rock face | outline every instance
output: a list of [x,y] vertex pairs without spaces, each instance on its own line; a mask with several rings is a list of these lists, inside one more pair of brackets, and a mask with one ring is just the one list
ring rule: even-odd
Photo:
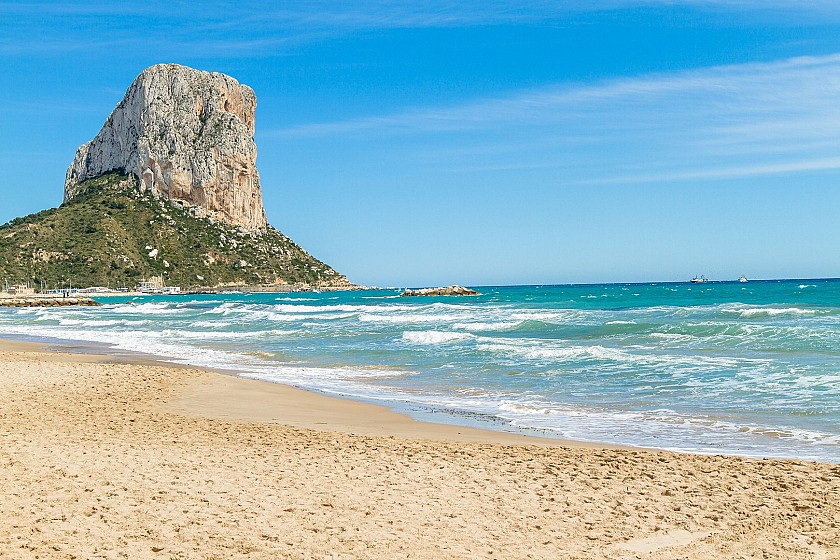
[[411,296],[473,296],[480,295],[480,293],[474,290],[456,285],[453,285],[448,287],[426,288],[411,290],[407,289],[399,295],[406,297]]
[[159,64],[144,70],[133,82],[96,137],[79,148],[66,176],[64,198],[66,203],[80,193],[80,182],[115,171],[137,176],[141,190],[192,208],[194,213],[253,231],[263,230],[267,226],[256,162],[257,152],[254,138],[256,96],[251,88],[226,75],[201,71],[174,64]]

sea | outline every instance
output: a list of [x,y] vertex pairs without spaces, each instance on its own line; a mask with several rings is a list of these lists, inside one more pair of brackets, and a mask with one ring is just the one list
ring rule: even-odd
[[140,352],[180,363],[224,369],[245,376],[339,396],[383,404],[423,420],[549,437],[709,454],[803,459],[840,463],[840,279],[733,282],[504,286],[477,287],[482,295],[471,297],[400,297],[398,290],[289,293],[222,294],[99,298],[102,307],[0,309],[0,336],[75,344],[115,352]]

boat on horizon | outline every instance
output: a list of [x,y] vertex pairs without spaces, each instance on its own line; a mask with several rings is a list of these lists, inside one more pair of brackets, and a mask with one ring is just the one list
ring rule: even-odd
[[741,283],[747,283],[748,281],[747,277],[743,275],[741,275],[740,277],[739,275],[738,282]]
[[699,275],[701,276],[696,276],[691,279],[690,282],[693,283],[708,283],[708,279],[703,275]]

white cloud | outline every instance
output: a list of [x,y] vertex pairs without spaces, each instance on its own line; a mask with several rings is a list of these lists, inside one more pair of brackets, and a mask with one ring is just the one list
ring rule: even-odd
[[[260,54],[270,47],[275,49],[365,30],[464,27],[522,23],[556,25],[573,25],[599,13],[644,8],[698,9],[712,14],[724,23],[733,13],[748,19],[769,17],[786,23],[840,21],[840,3],[827,0],[798,1],[794,0],[612,0],[530,1],[498,0],[491,2],[480,0],[363,0],[345,3],[328,0],[289,2],[264,1],[232,3],[209,0],[197,6],[192,2],[151,0],[138,4],[107,2],[0,2],[0,19],[4,20],[4,36],[0,41],[0,52],[10,53],[67,51],[147,45],[150,40],[159,45],[199,55],[220,47],[238,54]],[[98,32],[91,33],[91,23]]]
[[545,123],[547,118],[551,120],[564,120],[579,114],[581,110],[623,104],[649,104],[658,99],[671,99],[692,95],[699,102],[711,105],[720,112],[745,111],[761,111],[782,106],[799,99],[819,98],[824,102],[835,96],[840,82],[840,54],[821,57],[800,57],[769,63],[754,63],[714,67],[671,74],[658,74],[606,81],[598,84],[560,85],[513,93],[505,97],[483,99],[452,107],[434,108],[419,108],[400,113],[368,117],[331,123],[315,123],[287,129],[284,134],[330,134],[338,132],[391,129],[400,132],[444,130],[464,130],[510,123]]
[[577,183],[594,185],[663,182],[673,182],[689,180],[702,180],[731,179],[769,175],[803,172],[836,170],[840,169],[840,156],[834,157],[752,165],[688,170],[680,172],[660,173],[653,173],[646,175],[629,175],[599,178],[578,181]]
[[[587,84],[551,86],[449,107],[415,108],[403,112],[328,123],[313,123],[262,134],[292,139],[377,138],[392,136],[389,142],[421,147],[427,159],[439,147],[437,159],[452,169],[576,169],[581,182],[602,183],[724,178],[837,169],[836,153],[840,153],[840,113],[836,110],[840,92],[840,54],[820,57],[801,57],[773,62],[721,66],[670,74],[659,74]],[[449,148],[454,144],[469,145],[470,157]]]

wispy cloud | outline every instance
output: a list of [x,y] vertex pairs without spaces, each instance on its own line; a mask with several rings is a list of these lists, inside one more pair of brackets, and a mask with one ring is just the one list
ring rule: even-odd
[[242,55],[261,55],[268,48],[280,49],[318,40],[367,30],[466,27],[508,24],[572,25],[593,14],[643,8],[686,8],[717,13],[736,13],[750,17],[771,16],[787,22],[840,20],[840,4],[826,0],[815,0],[805,3],[794,0],[603,0],[597,2],[533,0],[529,2],[464,0],[428,0],[421,2],[406,0],[362,0],[350,3],[321,0],[290,2],[265,1],[234,3],[209,0],[198,5],[190,2],[150,0],[142,3],[88,2],[0,2],[3,33],[0,37],[0,53],[59,52],[155,44],[157,48],[198,55],[220,48]]
[[689,170],[680,172],[660,173],[654,173],[646,175],[631,175],[586,179],[576,181],[577,184],[595,185],[618,184],[685,181],[727,179],[768,175],[798,173],[806,172],[840,170],[840,157],[826,157],[828,158],[810,159],[784,162]]
[[[308,123],[262,134],[306,142],[350,137],[360,139],[392,137],[389,143],[421,147],[427,158],[439,146],[437,161],[453,168],[481,169],[483,152],[488,168],[564,168],[576,172],[580,182],[609,183],[727,178],[836,169],[840,147],[840,114],[835,110],[840,93],[840,54],[820,57],[801,57],[773,62],[722,66],[670,74],[657,74],[592,84],[550,86],[448,107],[414,108],[398,113],[324,123]],[[470,145],[470,155],[461,158],[452,145]]]
[[[694,101],[705,104],[703,109],[721,112],[765,111],[771,108],[794,110],[789,104],[796,99],[819,97],[824,103],[837,93],[836,87],[840,78],[840,54],[821,57],[801,57],[769,63],[755,63],[714,67],[672,74],[659,74],[607,81],[592,85],[561,85],[516,92],[504,97],[483,99],[451,107],[418,108],[395,114],[372,116],[337,122],[300,125],[277,133],[293,135],[328,134],[376,129],[380,131],[406,132],[477,129],[515,123],[521,124],[568,120],[594,108],[610,109],[610,105],[642,103],[647,105],[657,99],[674,98],[694,96]],[[664,112],[676,108],[671,104],[660,107]]]
[[178,18],[189,15],[194,20],[217,21],[229,27],[261,22],[266,25],[277,25],[305,27],[360,28],[430,27],[456,25],[480,25],[509,22],[545,21],[577,14],[649,7],[689,7],[746,12],[769,12],[788,11],[796,18],[815,13],[840,13],[840,6],[832,0],[811,0],[805,3],[798,0],[600,0],[596,1],[576,0],[560,2],[549,0],[533,0],[529,1],[499,0],[488,2],[481,0],[427,0],[420,2],[409,0],[362,0],[350,3],[342,3],[331,0],[314,0],[291,2],[257,1],[233,3],[210,0],[201,3],[200,11],[193,2],[150,0],[139,4],[98,1],[82,2],[57,1],[43,2],[5,2],[0,5],[0,14],[19,15],[102,17],[112,16],[129,17]]

